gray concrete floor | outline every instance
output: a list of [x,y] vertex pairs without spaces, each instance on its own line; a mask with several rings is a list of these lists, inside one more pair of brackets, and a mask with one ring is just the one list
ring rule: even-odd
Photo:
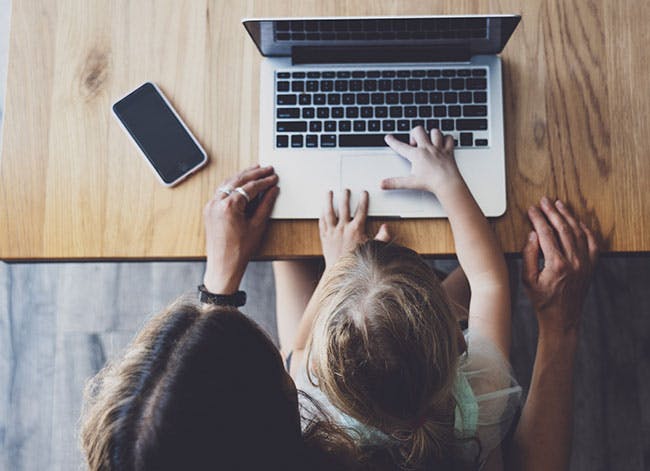
[[[156,262],[152,263],[68,263],[0,264],[0,470],[66,470],[80,468],[82,461],[77,442],[77,425],[84,381],[124,347],[147,318],[182,293],[193,290],[201,280],[204,264],[197,262]],[[586,305],[576,371],[574,450],[571,469],[576,471],[643,470],[650,467],[650,255],[634,257],[605,257],[599,266]],[[512,364],[523,387],[528,387],[535,351],[536,323],[519,281],[520,261],[510,260],[514,304]],[[275,338],[274,285],[270,263],[251,263],[243,283],[250,300],[244,311],[256,320]],[[0,104],[4,102],[10,0],[0,0]],[[456,262],[438,261],[436,267],[445,270],[452,268]]]

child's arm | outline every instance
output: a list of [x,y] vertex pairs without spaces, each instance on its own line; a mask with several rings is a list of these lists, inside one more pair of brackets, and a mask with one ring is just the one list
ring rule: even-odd
[[383,189],[418,189],[434,193],[447,213],[452,230],[459,261],[467,277],[471,290],[469,325],[472,330],[489,339],[508,357],[510,346],[510,303],[508,275],[504,257],[494,234],[460,174],[453,156],[453,138],[449,136],[443,137],[439,130],[433,129],[430,138],[421,126],[411,131],[411,145],[406,144],[391,136],[386,137],[387,145],[412,163],[411,176],[385,179],[382,183]]

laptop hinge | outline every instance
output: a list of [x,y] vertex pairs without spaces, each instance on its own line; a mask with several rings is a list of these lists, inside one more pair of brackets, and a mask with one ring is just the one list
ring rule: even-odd
[[469,50],[466,46],[445,45],[444,47],[419,46],[407,47],[374,46],[364,47],[309,47],[293,46],[292,51],[292,61],[294,65],[299,64],[351,63],[375,63],[398,62],[435,62],[458,61],[469,61],[471,57]]

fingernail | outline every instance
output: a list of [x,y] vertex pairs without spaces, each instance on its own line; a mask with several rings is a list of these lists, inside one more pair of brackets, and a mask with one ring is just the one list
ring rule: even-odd
[[533,242],[536,240],[536,233],[533,231],[531,231],[529,235],[529,239],[532,243]]
[[564,209],[564,205],[558,198],[555,203],[558,208],[563,209]]
[[541,204],[544,206],[549,206],[550,204],[549,200],[545,195],[541,200]]

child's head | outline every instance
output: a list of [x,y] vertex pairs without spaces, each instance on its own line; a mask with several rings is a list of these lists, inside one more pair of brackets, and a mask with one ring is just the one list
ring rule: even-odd
[[365,424],[376,428],[401,440],[403,457],[412,465],[442,456],[442,450],[453,434],[453,403],[452,392],[459,353],[458,340],[459,328],[450,308],[448,298],[433,271],[418,254],[402,246],[375,241],[369,241],[341,259],[327,276],[321,294],[319,311],[314,328],[310,353],[311,365],[320,388],[341,411]]

